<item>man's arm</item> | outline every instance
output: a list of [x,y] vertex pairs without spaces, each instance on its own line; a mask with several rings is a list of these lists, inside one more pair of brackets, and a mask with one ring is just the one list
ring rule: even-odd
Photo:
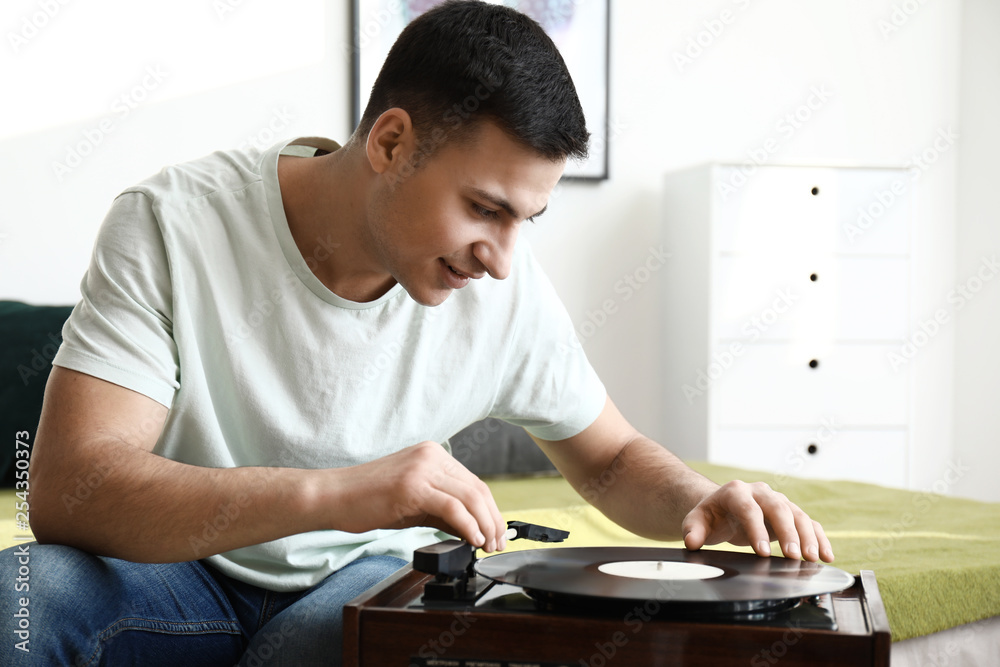
[[683,539],[688,548],[697,549],[706,544],[728,542],[738,545],[751,545],[760,556],[770,555],[770,540],[777,539],[787,557],[832,562],[834,557],[831,546],[820,526],[784,496],[763,483],[748,484],[734,481],[720,487],[692,470],[663,447],[642,435],[628,423],[608,397],[602,413],[594,423],[578,435],[556,442],[533,438],[573,487],[587,500],[619,525],[644,537],[663,540]]
[[31,460],[31,527],[38,541],[74,546],[93,553],[143,562],[186,561],[311,530],[334,529],[352,532],[420,525],[437,527],[491,550],[501,545],[505,526],[487,487],[436,443],[423,442],[384,458],[353,468],[309,470],[286,468],[205,468],[172,461],[151,453],[165,422],[168,409],[144,395],[75,371],[54,367],[48,381],[40,424]]

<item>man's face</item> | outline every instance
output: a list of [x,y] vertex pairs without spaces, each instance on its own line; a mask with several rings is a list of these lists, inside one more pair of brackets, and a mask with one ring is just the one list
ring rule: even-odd
[[485,275],[501,280],[509,275],[515,241],[522,221],[543,212],[564,168],[565,160],[553,161],[540,156],[509,137],[492,122],[481,122],[468,139],[446,142],[416,169],[387,175],[369,212],[370,246],[377,261],[402,285],[416,302],[430,306],[441,304],[452,292]]

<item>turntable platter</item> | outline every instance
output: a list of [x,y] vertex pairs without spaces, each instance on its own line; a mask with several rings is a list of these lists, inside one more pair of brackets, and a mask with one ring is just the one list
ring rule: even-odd
[[690,551],[685,549],[638,547],[579,547],[528,550],[494,555],[478,560],[474,568],[479,574],[492,580],[521,587],[531,596],[553,607],[618,607],[655,600],[666,610],[686,613],[737,614],[787,607],[800,599],[844,590],[854,584],[854,576],[828,565],[778,557],[760,557],[753,554],[712,550]]

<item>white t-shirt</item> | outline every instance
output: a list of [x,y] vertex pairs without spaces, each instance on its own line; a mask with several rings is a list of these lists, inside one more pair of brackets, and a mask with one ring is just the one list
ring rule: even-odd
[[[174,460],[203,467],[272,466],[307,468],[345,467],[364,463],[425,440],[443,442],[470,423],[491,416],[521,425],[540,438],[557,441],[579,433],[596,419],[605,402],[605,390],[579,346],[570,319],[523,239],[517,245],[509,279],[474,281],[434,308],[417,305],[398,284],[377,300],[358,304],[335,295],[316,278],[309,265],[339,251],[334,238],[317,239],[313,256],[302,256],[289,230],[277,180],[278,153],[306,156],[339,147],[327,139],[305,139],[259,151],[218,152],[198,160],[168,168],[118,196],[101,228],[90,267],[81,284],[82,298],[64,327],[64,341],[53,363],[133,389],[171,408],[154,452]],[[309,532],[212,556],[208,561],[229,576],[269,589],[286,591],[307,588],[352,560],[365,555],[391,554],[410,559],[413,549],[439,539],[432,529]],[[211,526],[192,527],[192,561],[213,534]]]

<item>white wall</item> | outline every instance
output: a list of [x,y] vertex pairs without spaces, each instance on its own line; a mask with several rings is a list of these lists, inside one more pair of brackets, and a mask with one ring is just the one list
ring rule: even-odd
[[[670,445],[657,409],[663,390],[659,376],[660,323],[658,275],[627,299],[615,284],[640,266],[659,243],[661,181],[667,172],[709,160],[744,160],[772,137],[778,145],[768,162],[903,164],[932,146],[938,132],[950,127],[961,135],[961,147],[946,149],[921,175],[918,191],[926,228],[916,253],[925,267],[917,285],[929,308],[975,270],[980,250],[997,245],[996,230],[987,225],[990,159],[996,152],[967,133],[992,131],[989,113],[968,110],[978,104],[977,90],[995,69],[961,65],[984,47],[995,62],[998,48],[987,43],[999,25],[988,0],[967,0],[977,18],[962,22],[961,5],[913,0],[652,2],[617,0],[612,3],[611,181],[562,184],[547,214],[527,232],[585,338],[586,349],[620,408],[638,427]],[[0,297],[47,303],[74,302],[97,227],[115,193],[164,165],[244,142],[253,135],[267,140],[269,125],[285,135],[320,134],[343,140],[350,130],[350,29],[347,2],[261,2],[185,0],[154,7],[118,0],[60,4],[52,17],[42,14],[40,0],[7,0],[0,14],[0,89],[17,93],[0,107],[0,193],[7,209],[0,219]],[[981,426],[996,425],[986,402],[968,399],[995,388],[998,351],[984,340],[996,311],[983,295],[919,352],[920,380],[941,388],[932,405],[915,405],[924,450],[935,449],[915,478],[924,487],[942,476],[954,455],[967,465],[996,460]],[[777,125],[819,89],[825,99],[790,136]],[[101,140],[76,168],[60,177],[52,167],[89,136]],[[984,174],[980,186],[963,185],[962,224],[955,225],[959,169]],[[1000,499],[996,491],[970,474],[960,491]],[[675,58],[699,38],[706,45],[685,65]],[[618,309],[602,326],[597,312],[608,298]],[[956,391],[951,391],[956,334],[961,344],[956,364]],[[137,107],[121,114],[123,93]],[[963,423],[952,428],[952,405]],[[952,435],[964,440],[953,454]]]
[[[995,199],[996,185],[1000,180],[1000,126],[1000,45],[995,37],[1000,24],[1000,4],[992,0],[966,0],[963,4],[962,29],[962,74],[960,82],[960,125],[964,134],[958,152],[957,263],[956,285],[975,278],[984,258],[1000,259],[1000,210]],[[956,316],[955,417],[954,441],[955,459],[962,463],[963,476],[955,488],[958,493],[983,499],[1000,500],[1000,486],[997,482],[1000,464],[1000,357],[997,350],[1000,333],[1000,280],[989,280]],[[968,287],[977,287],[974,280]]]
[[0,11],[0,89],[5,91],[0,111],[0,193],[6,209],[0,219],[0,298],[16,298],[37,303],[72,303],[79,299],[78,288],[96,232],[113,198],[124,188],[170,164],[256,139],[268,145],[278,136],[302,134],[345,135],[349,124],[350,73],[346,63],[350,36],[346,7],[320,0],[286,0],[280,3],[233,0],[184,0],[168,3],[135,3],[124,0],[100,0],[89,3],[7,0]]

